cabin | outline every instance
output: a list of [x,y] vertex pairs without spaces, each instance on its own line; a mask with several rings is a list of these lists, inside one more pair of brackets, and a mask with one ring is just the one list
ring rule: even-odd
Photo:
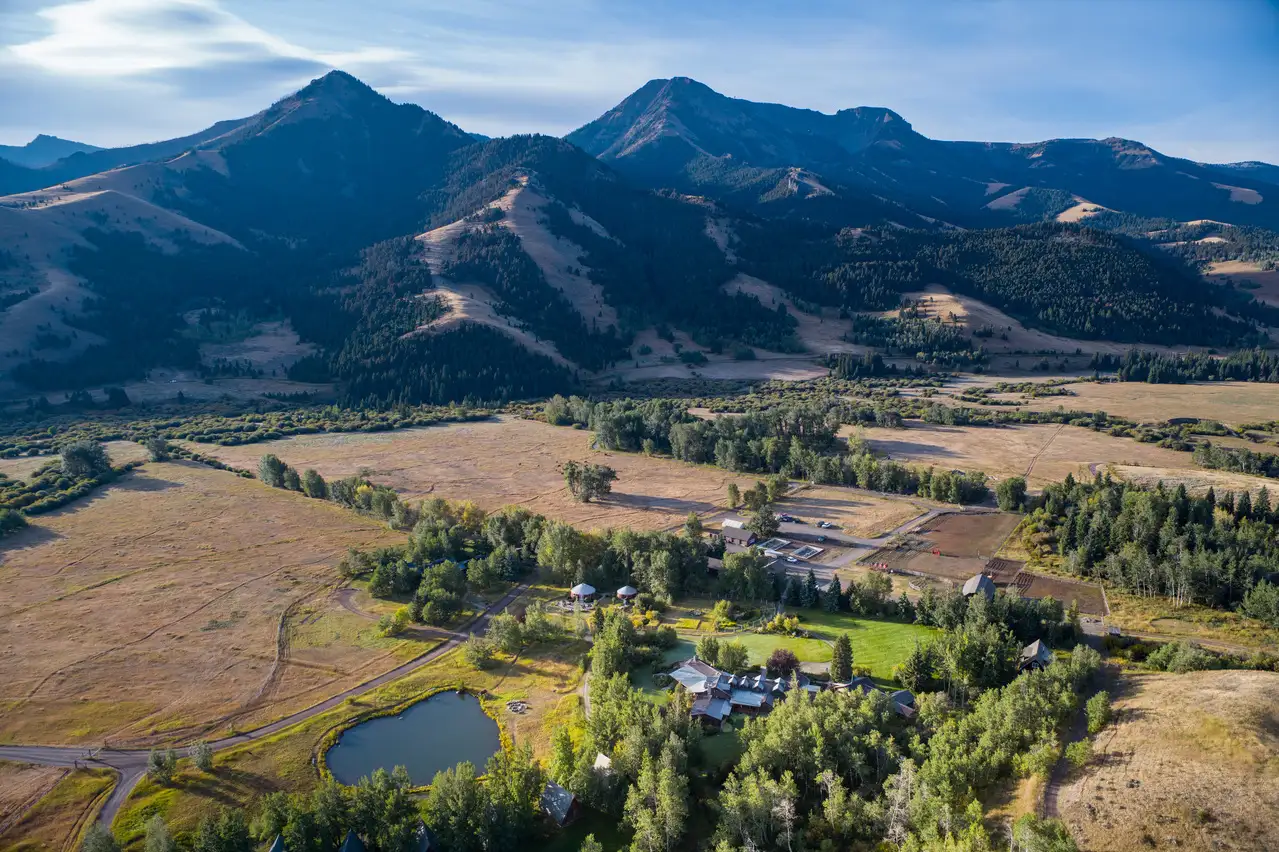
[[1030,670],[1041,670],[1051,664],[1054,658],[1052,650],[1040,640],[1036,640],[1022,649],[1017,671],[1022,672]]
[[540,799],[540,806],[544,813],[558,826],[562,827],[568,825],[580,815],[581,805],[573,794],[555,782],[548,780]]
[[995,593],[995,586],[990,577],[983,573],[980,573],[968,579],[963,586],[962,593],[966,599],[978,594],[983,594],[989,600],[993,600]]

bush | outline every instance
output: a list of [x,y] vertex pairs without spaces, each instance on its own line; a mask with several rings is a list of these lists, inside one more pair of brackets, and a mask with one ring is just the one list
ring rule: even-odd
[[1074,768],[1079,769],[1087,765],[1092,757],[1092,741],[1088,739],[1084,739],[1079,741],[1071,743],[1065,748],[1065,756]]
[[192,757],[194,765],[203,772],[211,772],[213,768],[213,750],[208,742],[202,740],[197,742],[192,751]]
[[464,655],[468,664],[478,669],[489,669],[496,663],[494,643],[485,638],[477,636],[473,636],[464,643]]
[[777,648],[770,655],[766,664],[769,674],[774,677],[783,678],[789,678],[799,667],[800,663],[795,653],[786,648]]
[[1161,645],[1146,658],[1146,662],[1151,668],[1177,674],[1210,669],[1221,668],[1221,662],[1217,657],[1199,646],[1183,641]]
[[378,627],[382,635],[389,637],[399,635],[405,631],[411,622],[411,613],[408,607],[399,607],[394,614],[382,616],[379,620]]
[[27,519],[20,513],[11,509],[0,509],[0,538],[27,527]]
[[110,472],[111,468],[110,458],[102,445],[92,440],[79,440],[63,448],[61,455],[61,469],[67,476],[79,479],[86,478],[94,478]]
[[1086,706],[1087,726],[1089,734],[1095,734],[1102,730],[1110,721],[1112,717],[1112,709],[1108,692],[1100,691],[1094,695],[1088,700]]

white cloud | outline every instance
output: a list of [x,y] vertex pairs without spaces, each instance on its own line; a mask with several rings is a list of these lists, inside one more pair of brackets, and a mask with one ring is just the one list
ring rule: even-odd
[[357,67],[399,61],[410,56],[402,51],[378,47],[353,51],[325,53],[309,50],[254,26],[210,0],[79,0],[41,10],[38,14],[50,27],[48,34],[34,40],[9,46],[9,53],[19,61],[51,74],[85,77],[126,77],[223,65],[285,60],[331,67]]

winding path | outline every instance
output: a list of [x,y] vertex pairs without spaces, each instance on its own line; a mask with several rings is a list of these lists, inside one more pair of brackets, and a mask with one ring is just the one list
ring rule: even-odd
[[[492,615],[502,611],[527,590],[528,584],[520,584],[482,612],[435,648],[378,676],[346,690],[310,707],[258,728],[211,742],[211,747],[217,752],[272,735],[335,707],[349,698],[362,695],[408,674],[453,650],[471,635],[483,635]],[[0,745],[0,759],[23,763],[73,768],[83,766],[112,768],[119,773],[120,778],[98,816],[99,822],[109,825],[128,796],[146,773],[150,749],[93,749],[75,746]]]

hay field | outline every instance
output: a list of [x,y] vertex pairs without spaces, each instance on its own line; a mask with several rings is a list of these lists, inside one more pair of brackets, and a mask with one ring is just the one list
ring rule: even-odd
[[1145,848],[1200,850],[1271,850],[1279,848],[1279,717],[1279,675],[1265,672],[1219,671],[1175,675],[1148,673],[1126,675],[1120,680],[1117,721],[1096,736],[1094,762],[1066,784],[1057,798],[1058,808],[1080,848],[1092,852],[1125,852]]
[[1279,411],[1279,385],[1247,382],[1210,382],[1181,385],[1167,384],[1082,382],[1063,387],[1074,392],[1074,396],[1042,397],[1029,400],[1026,410],[1054,410],[1060,406],[1066,410],[1099,411],[1140,422],[1156,422],[1178,417],[1193,417],[1216,420],[1230,425],[1274,419]]
[[1017,475],[1027,477],[1029,485],[1034,488],[1064,479],[1067,474],[1091,477],[1090,465],[1129,464],[1152,467],[1194,469],[1189,454],[1074,427],[1047,424],[1017,425],[1004,428],[936,425],[910,421],[906,429],[844,427],[840,434],[860,434],[877,450],[898,461],[934,466],[938,468],[983,471],[995,480]]
[[[25,480],[38,470],[51,462],[57,461],[57,456],[44,455],[6,459],[0,459],[0,473],[13,479]],[[148,453],[142,445],[132,441],[110,441],[103,444],[108,453],[113,464],[119,465],[132,461],[145,461],[148,457]]]
[[314,702],[307,690],[354,684],[394,665],[399,658],[379,647],[291,647],[288,637],[297,625],[288,622],[281,644],[279,629],[286,614],[305,618],[306,605],[330,608],[325,600],[339,580],[334,567],[348,548],[398,543],[403,537],[335,506],[191,463],[150,464],[84,500],[32,520],[31,527],[7,539],[0,553],[0,583],[7,593],[0,603],[0,681],[6,686],[0,706],[0,742],[144,744],[188,738],[241,715],[278,716]]
[[[452,500],[470,500],[489,511],[515,504],[586,529],[624,526],[636,529],[665,529],[680,525],[690,512],[709,513],[725,505],[727,484],[734,480],[742,489],[754,484],[756,477],[734,475],[711,466],[698,466],[638,454],[591,451],[592,432],[502,416],[490,421],[379,433],[308,435],[237,447],[191,445],[230,464],[254,469],[262,454],[273,453],[300,470],[313,467],[330,480],[364,470],[372,481],[394,488],[404,499],[441,497]],[[579,504],[569,496],[557,467],[568,460],[585,460],[614,467],[618,473],[611,495],[602,502]]]

